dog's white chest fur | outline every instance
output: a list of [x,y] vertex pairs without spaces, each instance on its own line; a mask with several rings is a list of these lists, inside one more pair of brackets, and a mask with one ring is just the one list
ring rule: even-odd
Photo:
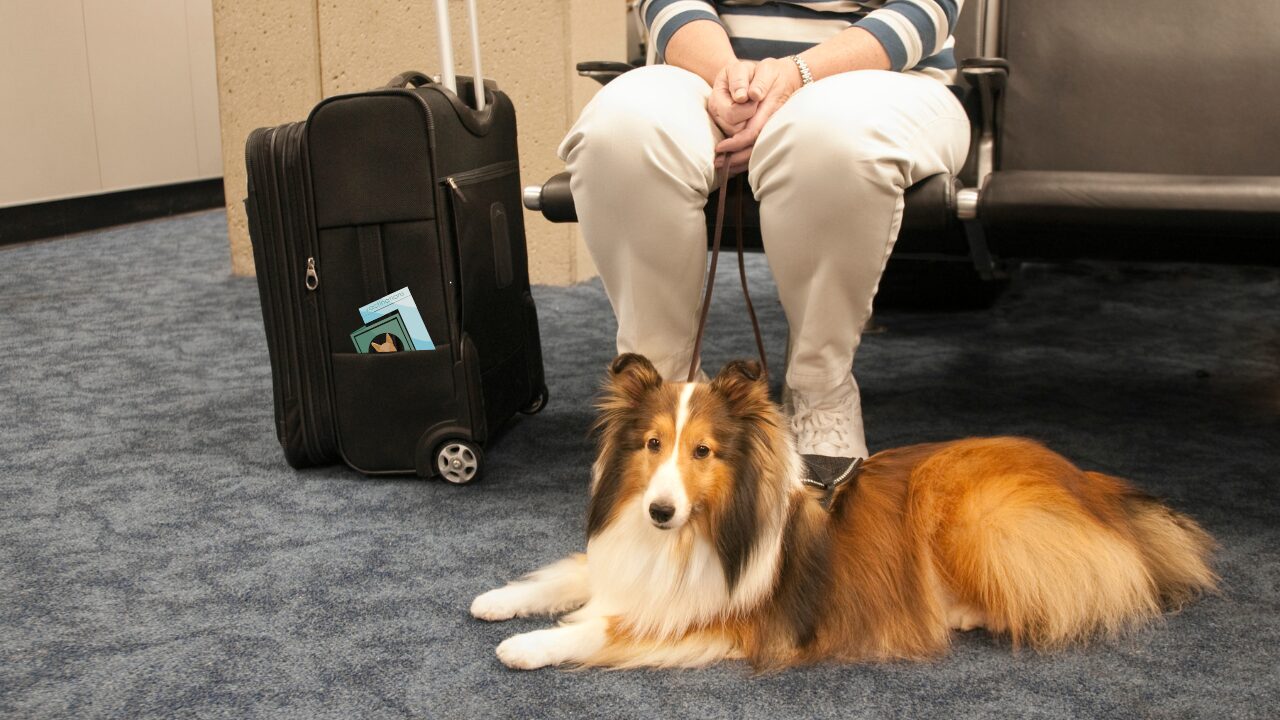
[[715,548],[705,539],[690,531],[681,533],[661,530],[646,521],[638,499],[621,508],[618,518],[589,542],[587,555],[592,598],[581,614],[619,616],[632,631],[642,634],[669,637],[720,616],[730,604],[727,584]]

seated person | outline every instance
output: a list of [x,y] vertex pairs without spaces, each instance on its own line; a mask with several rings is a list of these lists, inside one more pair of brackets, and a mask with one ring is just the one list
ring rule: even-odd
[[647,0],[639,7],[649,30],[650,65],[622,75],[598,92],[562,143],[558,154],[566,162],[582,231],[618,320],[617,351],[647,355],[666,379],[683,379],[690,365],[706,260],[705,202],[717,181],[717,157],[729,152],[731,174],[745,173],[759,205],[764,248],[791,331],[783,401],[802,454],[809,456],[811,473],[835,476],[868,454],[853,360],[878,284],[902,222],[904,190],[919,180],[941,172],[957,173],[965,161],[971,133],[965,111],[949,87],[957,74],[951,34],[963,0]]

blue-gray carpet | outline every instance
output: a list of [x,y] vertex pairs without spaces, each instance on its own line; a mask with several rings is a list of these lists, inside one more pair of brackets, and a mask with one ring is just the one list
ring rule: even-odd
[[[255,282],[229,276],[223,217],[205,213],[0,251],[0,517],[0,715],[7,717],[295,717],[299,718],[642,717],[755,718],[802,717],[1276,717],[1280,705],[1280,272],[1275,269],[1095,264],[1029,267],[992,310],[947,314],[880,313],[883,332],[867,336],[857,362],[873,448],[975,434],[1017,433],[1037,437],[1087,467],[1125,476],[1199,519],[1223,544],[1216,560],[1225,591],[1124,640],[1051,655],[1017,653],[981,634],[957,635],[951,656],[925,665],[818,666],[756,678],[738,663],[697,671],[507,672],[492,653],[502,637],[543,625],[535,619],[488,625],[466,614],[472,596],[582,546],[592,394],[612,349],[613,322],[599,283],[537,289],[551,402],[541,415],[520,419],[489,454],[488,477],[468,487],[416,480],[370,480],[338,467],[296,473],[285,465],[273,434],[270,376]],[[731,262],[725,262],[706,355],[709,366],[754,352]],[[757,303],[776,364],[785,330],[762,257],[750,258]]]

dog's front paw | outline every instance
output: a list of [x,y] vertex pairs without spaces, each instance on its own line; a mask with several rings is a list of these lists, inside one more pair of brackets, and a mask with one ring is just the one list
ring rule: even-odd
[[501,621],[511,619],[521,613],[520,598],[507,587],[486,592],[476,597],[471,605],[470,610],[472,616],[478,619],[489,621]]
[[551,631],[542,630],[512,636],[500,643],[496,650],[497,656],[503,664],[512,669],[530,670],[557,664],[562,661],[557,655]]

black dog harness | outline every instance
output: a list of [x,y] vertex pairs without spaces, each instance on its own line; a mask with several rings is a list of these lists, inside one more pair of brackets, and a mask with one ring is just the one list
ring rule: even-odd
[[818,455],[803,455],[802,458],[806,466],[806,476],[801,480],[804,484],[821,490],[823,494],[819,501],[823,508],[829,510],[836,493],[842,486],[855,484],[863,469],[864,458],[851,459]]

